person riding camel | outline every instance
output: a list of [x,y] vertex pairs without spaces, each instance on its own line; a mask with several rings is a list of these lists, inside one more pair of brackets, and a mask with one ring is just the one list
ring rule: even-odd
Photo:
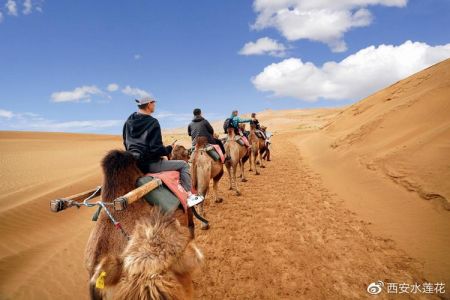
[[157,119],[150,115],[155,111],[156,101],[151,97],[144,97],[135,100],[138,106],[138,112],[135,112],[129,116],[123,127],[123,142],[126,150],[132,154],[137,160],[139,169],[144,173],[159,173],[165,171],[178,171],[180,174],[180,180],[182,186],[188,194],[187,204],[191,207],[203,201],[203,197],[191,193],[192,188],[190,170],[189,164],[181,160],[169,160],[165,159],[172,151],[175,141],[172,145],[166,146],[163,145],[160,125]]
[[192,145],[195,146],[196,144],[197,138],[202,136],[207,138],[209,144],[218,144],[223,154],[225,155],[225,149],[223,144],[220,139],[214,137],[214,130],[210,123],[205,119],[202,115],[201,109],[197,108],[193,110],[194,117],[192,121],[188,126],[188,134],[192,139]]
[[255,125],[255,127],[262,136],[263,138],[266,142],[267,144],[267,137],[265,133],[262,129],[258,119],[256,117],[256,113],[252,113],[251,116],[252,120],[250,124],[253,125]]
[[241,137],[244,141],[244,142],[248,148],[249,147],[249,143],[247,138],[245,136],[243,131],[239,128],[239,124],[244,123],[249,123],[253,120],[252,119],[244,118],[240,118],[238,115],[238,111],[234,110],[229,118],[225,121],[226,125],[224,129],[230,128],[234,128],[235,134],[241,136]]

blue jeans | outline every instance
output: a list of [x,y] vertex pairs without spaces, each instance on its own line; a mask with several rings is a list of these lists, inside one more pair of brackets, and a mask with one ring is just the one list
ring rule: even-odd
[[187,192],[191,192],[192,186],[190,170],[188,163],[182,160],[159,160],[161,161],[149,163],[149,173],[157,173],[165,171],[178,171],[180,174],[180,180],[183,187]]

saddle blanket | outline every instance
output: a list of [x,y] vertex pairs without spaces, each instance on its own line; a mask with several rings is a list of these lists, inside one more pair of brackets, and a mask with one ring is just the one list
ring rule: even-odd
[[[163,210],[171,210],[175,205],[177,208],[180,203],[186,213],[188,207],[187,202],[188,194],[181,185],[179,180],[180,176],[178,171],[164,171],[166,172],[154,173],[149,173],[144,176],[138,180],[138,185],[142,185],[154,178],[159,178],[165,185],[151,192],[145,196],[146,200],[150,202],[155,205],[159,205]],[[175,196],[178,201],[178,204],[175,203],[174,199],[164,192],[161,188],[167,189]]]
[[249,141],[248,141],[247,137],[243,136],[239,137],[241,138],[245,145],[245,146],[250,147]]
[[225,158],[224,153],[222,153],[220,146],[216,144],[212,144],[211,146],[213,146],[215,150],[219,155],[222,163],[226,162],[225,161]]

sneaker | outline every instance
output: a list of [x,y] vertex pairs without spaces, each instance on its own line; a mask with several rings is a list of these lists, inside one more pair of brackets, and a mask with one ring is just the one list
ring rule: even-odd
[[204,201],[204,197],[200,195],[190,194],[189,194],[187,199],[187,203],[188,207],[192,207]]

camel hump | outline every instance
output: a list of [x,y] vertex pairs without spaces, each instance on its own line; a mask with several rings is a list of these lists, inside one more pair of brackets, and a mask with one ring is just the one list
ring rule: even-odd
[[136,165],[137,161],[135,157],[129,152],[122,150],[116,149],[108,152],[106,156],[103,159],[101,164],[104,171],[108,173],[110,173],[107,171],[113,171],[117,169],[123,170],[135,165]]
[[101,164],[103,172],[103,177],[104,177],[102,189],[102,197],[103,201],[111,201],[118,197],[127,193],[135,188],[136,180],[143,175],[137,164],[137,159],[129,152],[121,150],[110,150],[102,160]]
[[208,143],[208,138],[205,136],[198,136],[196,139],[196,148],[201,148],[205,147]]

